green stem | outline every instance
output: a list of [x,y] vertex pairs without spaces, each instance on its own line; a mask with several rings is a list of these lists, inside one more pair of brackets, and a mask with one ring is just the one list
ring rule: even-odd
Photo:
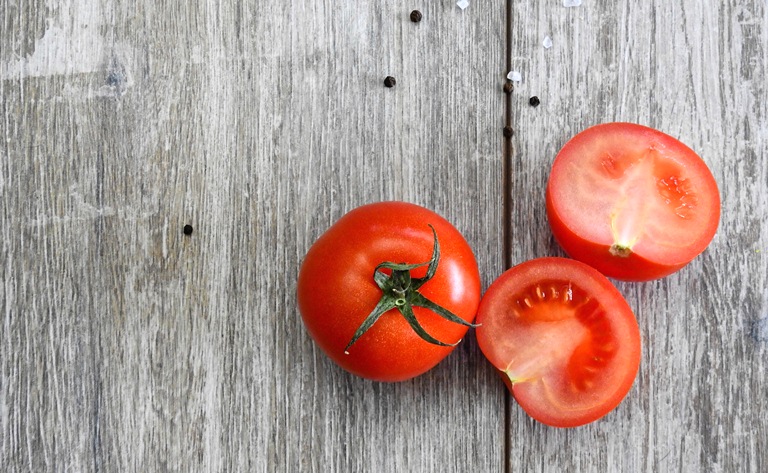
[[[470,327],[478,326],[466,321],[448,310],[424,297],[418,290],[434,276],[438,267],[440,256],[440,246],[434,226],[428,225],[432,231],[434,240],[432,256],[428,262],[415,264],[383,262],[375,267],[373,278],[383,293],[381,298],[373,310],[358,328],[350,341],[345,348],[345,355],[354,343],[375,324],[382,315],[395,307],[418,335],[427,342],[441,346],[454,346],[458,343],[445,343],[433,337],[420,325],[413,311],[413,307],[422,307],[430,310],[448,321]],[[427,265],[427,271],[424,277],[418,278],[411,278],[411,270],[419,268]],[[391,269],[391,274],[387,275],[382,269]]]

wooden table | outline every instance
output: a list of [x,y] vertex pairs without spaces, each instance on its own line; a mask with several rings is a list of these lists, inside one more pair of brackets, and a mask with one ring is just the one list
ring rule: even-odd
[[[454,2],[293,0],[289,2],[123,0],[0,0],[0,203],[2,211],[0,277],[0,463],[5,471],[246,471],[391,472],[605,471],[768,472],[768,229],[768,91],[768,7],[764,0],[701,0],[629,2],[588,1],[568,9],[559,1],[474,1],[463,11]],[[678,137],[704,157],[721,187],[723,211],[720,229],[709,249],[679,273],[651,283],[616,283],[638,316],[644,344],[640,373],[626,400],[602,421],[578,429],[558,430],[534,422],[514,403],[470,336],[436,369],[407,383],[381,384],[353,377],[332,364],[312,343],[297,312],[295,293],[298,267],[311,243],[344,213],[363,203],[393,199],[415,202],[441,213],[463,232],[478,256],[484,289],[509,265],[539,256],[563,254],[551,237],[542,203],[549,165],[565,141],[588,125],[612,121],[636,121]],[[523,77],[508,97],[501,91],[511,69]],[[423,12],[420,24],[408,20],[413,8]],[[382,86],[388,74],[398,79],[393,89]],[[527,103],[534,94],[542,101],[536,108]]]

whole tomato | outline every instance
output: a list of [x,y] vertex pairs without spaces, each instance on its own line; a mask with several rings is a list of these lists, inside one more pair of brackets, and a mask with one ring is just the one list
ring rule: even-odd
[[350,211],[326,231],[310,248],[300,269],[297,288],[299,309],[307,330],[321,349],[341,367],[361,377],[382,381],[403,381],[426,372],[447,356],[472,325],[480,300],[480,278],[475,256],[460,232],[446,220],[431,210],[405,202],[381,202],[363,206]]

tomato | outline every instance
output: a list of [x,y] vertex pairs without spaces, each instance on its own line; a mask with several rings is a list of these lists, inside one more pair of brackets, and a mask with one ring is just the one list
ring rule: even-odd
[[588,128],[568,141],[554,160],[546,192],[546,207],[551,228],[556,240],[570,256],[587,263],[610,277],[624,280],[639,281],[662,278],[684,267],[707,247],[715,235],[720,217],[720,197],[716,181],[705,163],[695,152],[675,138],[650,128],[630,123],[609,123]]
[[363,206],[349,212],[328,229],[310,248],[301,266],[297,287],[298,304],[304,324],[317,345],[337,364],[356,375],[380,381],[402,381],[426,372],[447,356],[465,334],[475,317],[480,298],[480,277],[475,257],[469,245],[457,229],[441,216],[423,207],[403,202],[381,202]]
[[531,417],[547,425],[558,427],[574,427],[597,420],[615,408],[627,394],[637,374],[641,355],[641,345],[638,325],[631,309],[619,292],[606,277],[586,264],[570,259],[549,257],[531,260],[514,267],[502,274],[487,290],[478,309],[476,334],[480,350],[499,371],[517,402]]

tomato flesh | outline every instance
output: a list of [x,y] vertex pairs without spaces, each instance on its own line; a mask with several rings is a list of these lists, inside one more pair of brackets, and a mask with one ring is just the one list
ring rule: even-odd
[[646,280],[659,278],[679,270],[704,250],[715,236],[720,216],[720,201],[716,181],[704,162],[695,152],[673,137],[644,126],[626,123],[611,123],[592,127],[578,134],[563,147],[554,161],[547,188],[547,212],[554,237],[569,255],[591,265],[608,276],[626,280]]
[[578,261],[560,258],[539,258],[519,265],[507,271],[491,285],[482,300],[478,312],[476,333],[480,348],[489,360],[502,374],[515,399],[528,414],[543,423],[559,427],[571,427],[586,424],[603,416],[616,407],[627,394],[637,374],[641,353],[639,329],[631,309],[616,288],[599,272]]

